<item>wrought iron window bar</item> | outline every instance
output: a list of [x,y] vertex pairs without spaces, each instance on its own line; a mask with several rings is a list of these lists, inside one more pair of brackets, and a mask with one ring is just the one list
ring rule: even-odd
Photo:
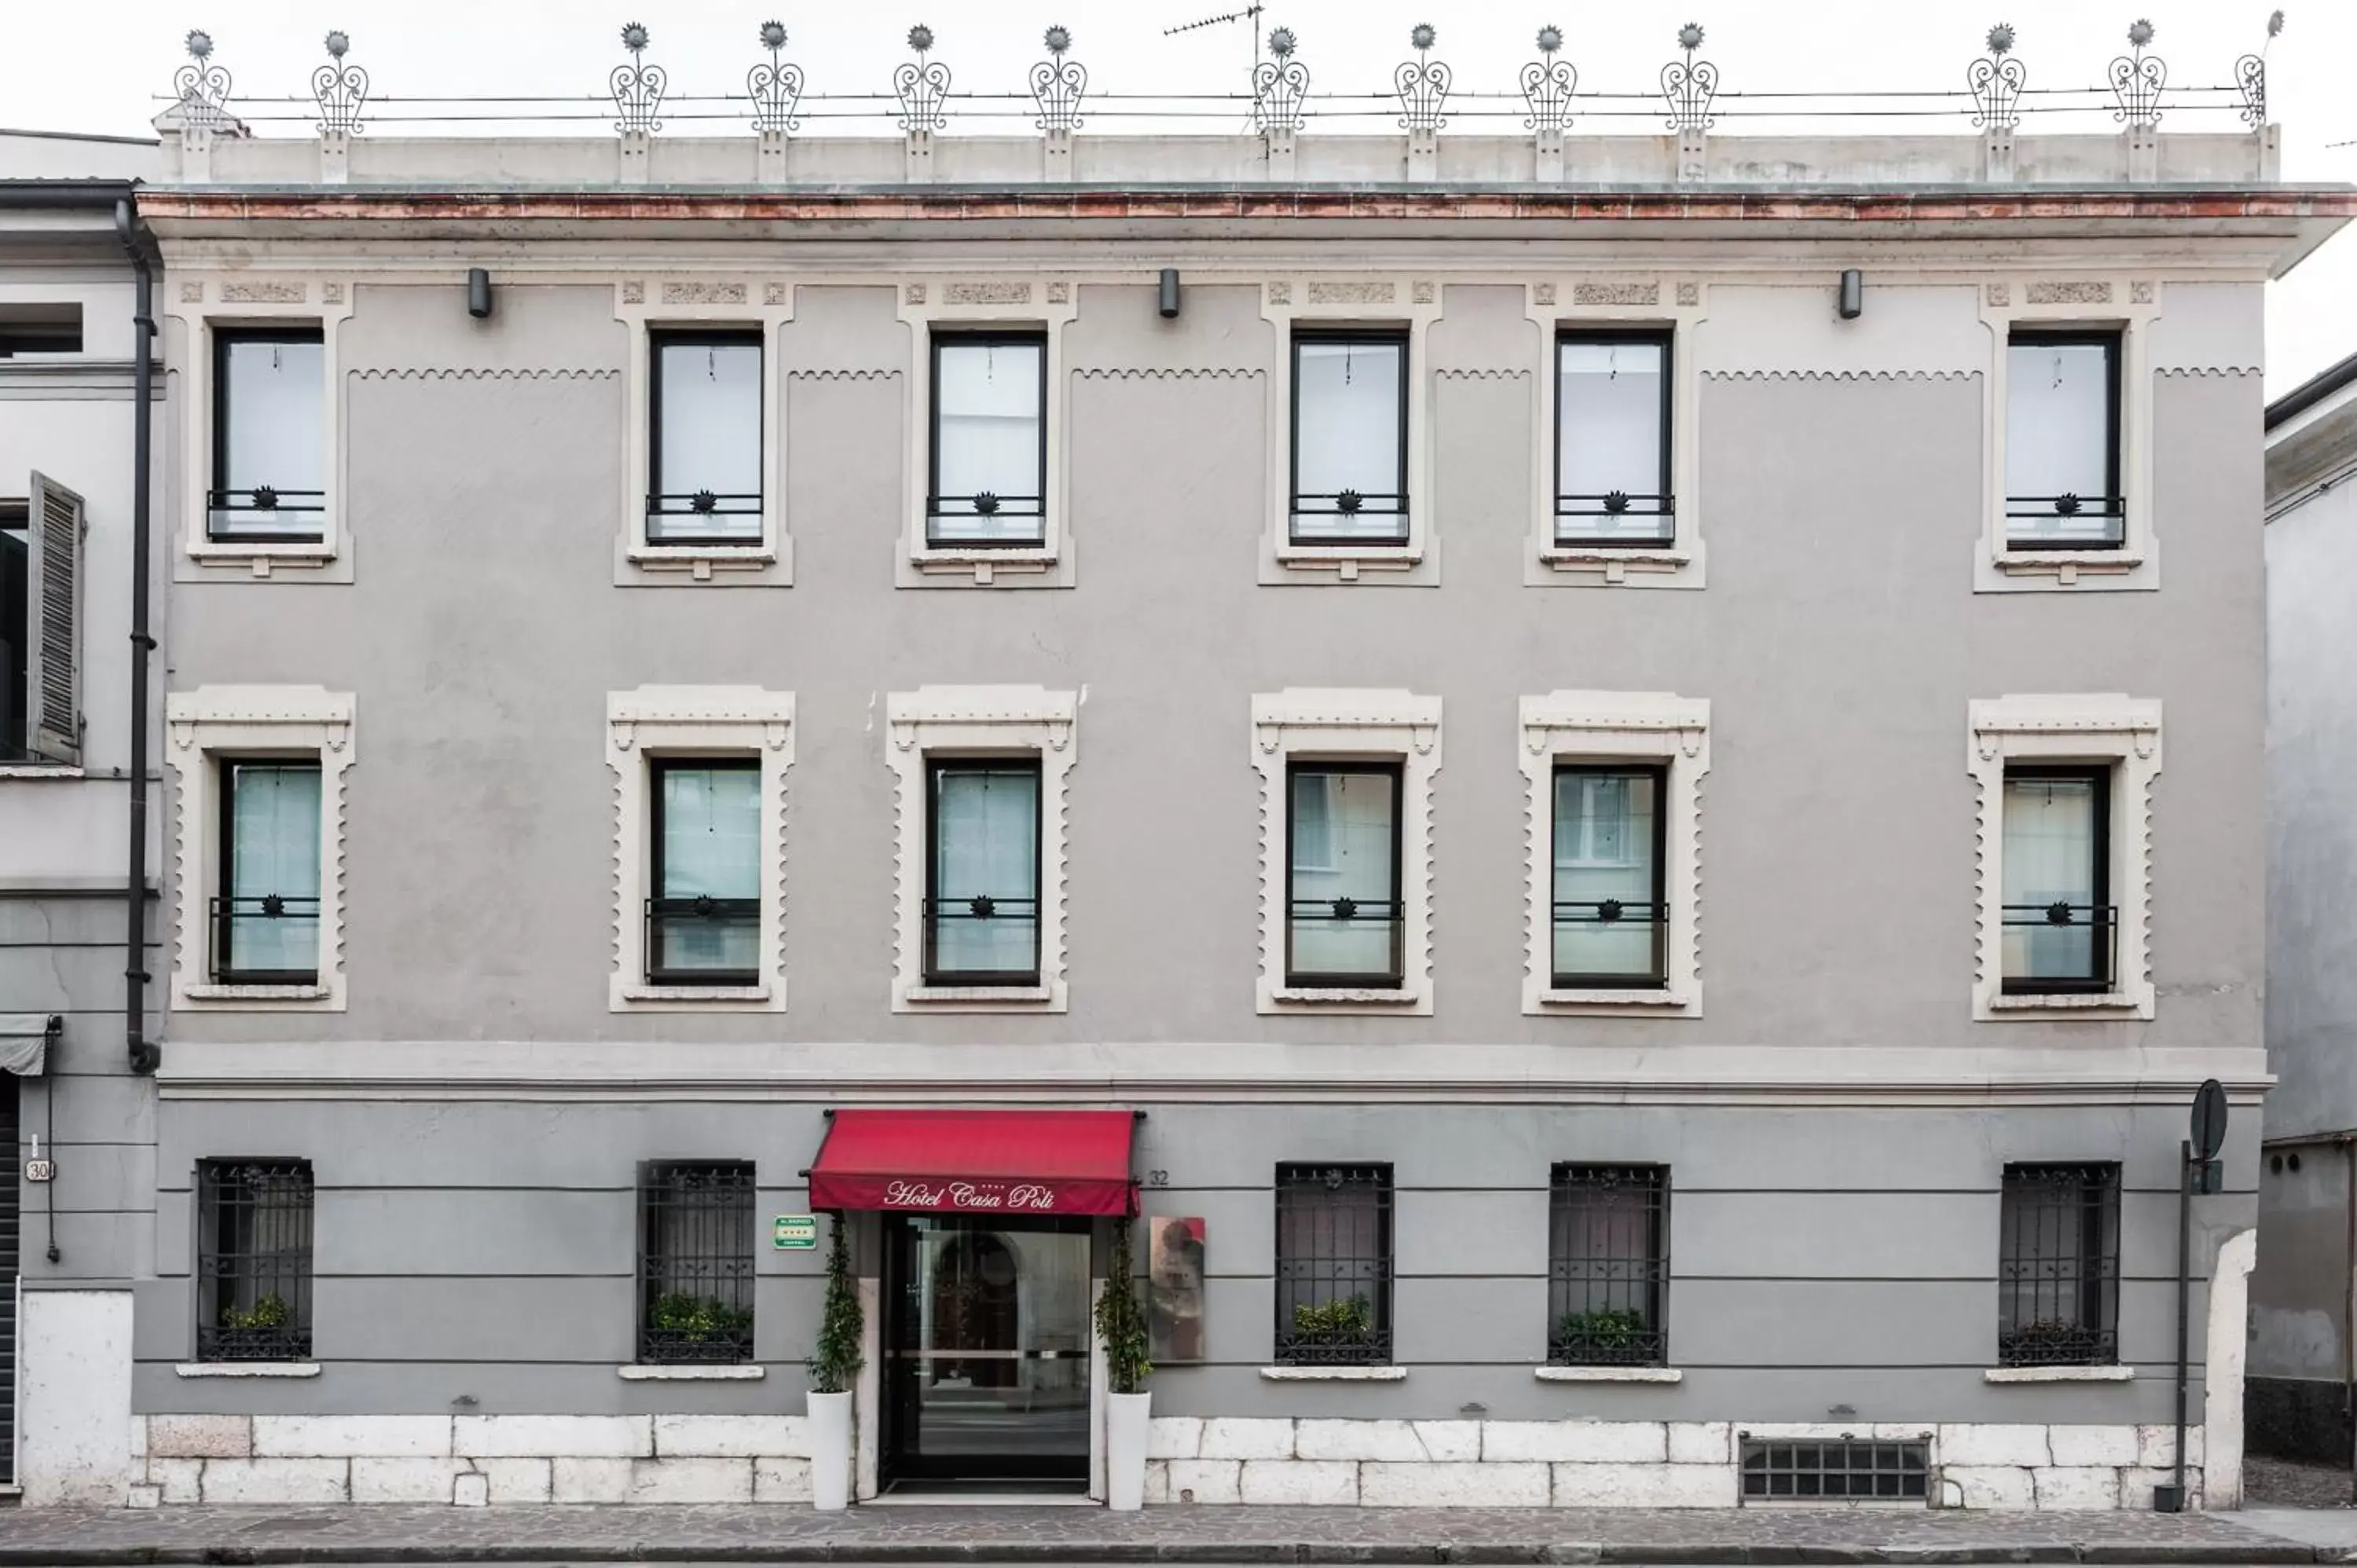
[[[1555,499],[1555,544],[1567,547],[1661,546],[1674,542],[1675,532],[1674,496],[1667,494],[1640,494],[1612,491],[1600,494],[1559,494]],[[1613,520],[1606,524],[1566,527],[1565,518]]]
[[2007,496],[2007,548],[2020,550],[2117,549],[2126,544],[2125,499],[2118,496],[2082,496],[2069,493],[2052,496]]
[[[1314,546],[1405,542],[1409,535],[1405,495],[1396,492],[1362,492],[1348,489],[1338,492],[1297,492],[1293,495],[1291,543]],[[1349,519],[1390,517],[1399,521],[1383,530],[1303,526],[1303,519],[1327,517]]]
[[1548,1358],[1551,1364],[1572,1366],[1659,1366],[1666,1364],[1666,1300],[1669,1283],[1668,1222],[1668,1169],[1652,1165],[1587,1165],[1557,1164],[1551,1176]]
[[[928,983],[959,985],[1035,985],[1039,980],[1039,899],[1035,897],[1010,897],[984,894],[960,897],[927,897],[923,901],[924,929],[924,970]],[[936,951],[945,924],[969,920],[1005,929],[1028,930],[1030,961],[1026,968],[952,971],[940,969]]]
[[236,489],[208,489],[207,538],[211,542],[231,542],[257,541],[299,542],[318,541],[325,533],[318,520],[326,511],[326,491],[283,489],[265,485]]
[[1320,898],[1289,898],[1288,936],[1338,923],[1358,928],[1381,926],[1389,935],[1389,964],[1380,972],[1345,973],[1297,970],[1292,966],[1289,940],[1286,985],[1293,987],[1369,985],[1395,986],[1401,983],[1403,969],[1404,904],[1398,899],[1371,899],[1341,897]]
[[637,1358],[641,1364],[729,1364],[752,1360],[755,1314],[754,1168],[748,1162],[655,1163],[642,1167],[639,1196],[640,1242],[638,1259],[640,1309]]
[[1278,1167],[1275,1185],[1276,1228],[1275,1358],[1278,1365],[1305,1367],[1387,1365],[1392,1361],[1393,1178],[1390,1165],[1285,1165]]
[[697,896],[685,897],[651,897],[644,900],[649,982],[655,984],[753,985],[759,982],[759,970],[667,961],[683,939],[705,934],[719,937],[731,932],[758,932],[759,908],[759,898],[730,898]]
[[200,1361],[304,1361],[311,1356],[314,1187],[311,1166],[303,1161],[208,1160],[198,1170],[199,1221],[197,1359]]
[[2111,991],[2116,972],[2118,913],[2116,906],[2055,901],[2044,903],[2001,905],[2000,927],[2006,930],[2085,932],[2087,961],[2085,972],[2065,975],[2017,972],[2009,953],[2001,978],[2001,992],[2012,994]]
[[[968,496],[929,495],[927,501],[927,544],[932,548],[1035,548],[1045,542],[1044,501],[1040,495],[1002,495],[986,491]],[[1038,520],[1023,533],[990,531],[1003,520]],[[983,526],[974,532],[947,531],[942,525],[948,521],[975,519]]]
[[1652,966],[1642,973],[1555,970],[1552,982],[1558,987],[1619,987],[1640,988],[1665,983],[1664,946],[1669,914],[1665,903],[1608,898],[1594,900],[1555,900],[1552,906],[1553,927],[1559,935],[1567,929],[1647,929],[1652,935]]
[[[708,490],[690,492],[650,493],[646,499],[647,539],[650,544],[680,545],[740,545],[759,541],[763,496],[759,492],[719,493]],[[741,517],[751,521],[747,525],[732,526],[721,521]],[[672,518],[693,518],[694,525],[669,523]]]
[[1845,1439],[1816,1441],[1760,1440],[1746,1437],[1741,1445],[1742,1498],[1747,1501],[1823,1500],[1921,1502],[1928,1498],[1929,1444],[1923,1441],[1888,1442]]
[[235,964],[237,933],[242,922],[307,921],[316,942],[321,900],[316,896],[271,895],[211,897],[209,901],[211,939],[209,970],[216,984],[309,984],[317,982],[317,964],[304,969],[243,969]]
[[1999,1263],[2000,1305],[1998,1357],[2001,1367],[2115,1365],[2118,1359],[2118,1313],[2120,1167],[2113,1163],[2077,1165],[2007,1165],[2003,1176],[2001,1232],[2006,1240]]

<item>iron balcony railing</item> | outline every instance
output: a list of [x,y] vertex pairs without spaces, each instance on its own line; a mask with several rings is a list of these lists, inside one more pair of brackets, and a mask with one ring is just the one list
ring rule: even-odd
[[266,485],[240,489],[211,489],[207,492],[209,541],[239,541],[313,542],[324,537],[325,490],[285,489]]
[[[208,967],[216,983],[311,984],[317,979],[317,950],[320,901],[317,896],[270,895],[245,897],[216,897],[208,900],[211,935]],[[253,945],[265,943],[274,957],[298,944],[313,956],[309,965],[243,963]]]
[[2057,496],[2007,496],[2007,546],[2013,549],[2105,549],[2121,547],[2126,542],[2124,498],[2116,496],[2083,496],[2069,493]]
[[1561,494],[1556,497],[1555,543],[1566,547],[1665,545],[1674,542],[1675,532],[1674,496],[1664,494],[1638,494],[1615,490],[1600,494]]
[[[1040,495],[1001,494],[985,491],[968,495],[935,495],[927,497],[928,546],[938,548],[1034,548],[1044,542],[1044,500]],[[1009,521],[1020,522],[1028,519],[1028,526],[1018,530],[1008,526]]]
[[[1405,494],[1395,492],[1366,492],[1346,489],[1336,492],[1297,492],[1292,499],[1291,542],[1309,545],[1405,542],[1409,536]],[[1394,519],[1383,527],[1351,525],[1361,519]],[[1304,521],[1335,517],[1345,521],[1339,527]]]
[[[1403,972],[1404,906],[1398,899],[1372,899],[1343,897],[1313,898],[1295,897],[1289,900],[1288,919],[1287,985],[1310,987],[1357,984],[1397,986]],[[1346,937],[1378,929],[1385,936],[1386,961],[1381,970],[1305,967],[1301,950],[1303,938]]]
[[[760,540],[761,493],[700,491],[650,493],[646,499],[647,539],[650,544],[741,545]],[[748,520],[742,523],[731,523],[732,519]]]
[[[1039,977],[1039,901],[1036,897],[1011,897],[985,894],[950,897],[927,897],[923,902],[923,967],[928,983],[974,985],[1015,985],[1037,983]],[[1001,933],[1021,935],[1024,963],[978,969],[959,965],[944,966],[942,949],[963,944],[942,940],[969,924],[979,927],[978,937],[995,938]]]
[[[1553,983],[1557,987],[1641,987],[1663,985],[1665,978],[1663,961],[1668,916],[1665,903],[1606,898],[1592,900],[1555,900],[1551,910],[1555,938]],[[1565,941],[1581,935],[1610,936],[1624,932],[1644,932],[1648,938],[1648,964],[1643,970],[1590,970],[1566,967]]]
[[732,949],[750,949],[758,936],[759,908],[759,898],[726,898],[702,896],[684,897],[651,897],[645,900],[645,949],[651,984],[752,985],[759,982],[758,969],[727,964],[723,961]]
[[2112,990],[2116,971],[2117,908],[2114,906],[2053,901],[2030,904],[2007,904],[2001,906],[2002,959],[2001,986],[2006,993],[2021,993]]

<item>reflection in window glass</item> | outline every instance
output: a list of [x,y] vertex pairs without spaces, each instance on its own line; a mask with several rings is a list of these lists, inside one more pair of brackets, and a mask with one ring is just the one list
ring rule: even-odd
[[1404,429],[1405,342],[1396,338],[1303,338],[1294,343],[1294,537],[1297,542],[1404,541],[1407,536]]
[[1036,543],[1044,539],[1044,339],[945,338],[936,340],[934,367],[933,496],[929,527],[933,542],[945,544]]

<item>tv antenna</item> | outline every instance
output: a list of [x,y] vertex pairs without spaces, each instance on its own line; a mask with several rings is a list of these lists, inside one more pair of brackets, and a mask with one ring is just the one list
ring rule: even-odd
[[1259,0],[1255,0],[1243,9],[1226,14],[1208,16],[1188,23],[1164,29],[1163,36],[1169,37],[1237,21],[1244,21],[1251,36],[1253,50],[1253,66],[1256,69],[1261,61],[1261,37],[1257,20],[1266,8]]

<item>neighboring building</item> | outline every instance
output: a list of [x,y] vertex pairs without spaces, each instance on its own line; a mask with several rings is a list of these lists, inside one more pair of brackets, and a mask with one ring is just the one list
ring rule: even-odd
[[156,513],[169,580],[163,919],[171,953],[154,1142],[121,1156],[156,1223],[126,1337],[133,1441],[115,1472],[131,1500],[796,1500],[811,1489],[802,1401],[829,1222],[847,1225],[867,1307],[856,1491],[991,1479],[1091,1489],[1103,1463],[1090,1304],[1136,1183],[1158,1324],[1156,1500],[1702,1504],[1865,1495],[1992,1508],[2147,1506],[2174,1457],[2179,1145],[2195,1086],[2219,1078],[2236,1104],[2222,1191],[2195,1208],[2190,1483],[2234,1504],[2263,1054],[2263,767],[2260,306],[2263,287],[2357,211],[2357,193],[2275,184],[2272,133],[1808,139],[1303,134],[1264,135],[440,139],[231,137],[189,116],[140,206],[164,252],[170,475]]
[[2357,356],[2352,356],[2267,407],[2266,553],[2268,570],[2268,950],[2266,1041],[2276,1086],[2269,1094],[2260,1193],[2261,1261],[2252,1283],[2253,1336],[2247,1402],[2253,1446],[2279,1456],[2348,1463],[2352,1455],[2352,1314],[2357,1307],[2351,1239],[2357,1204],[2357,975],[2351,974],[2349,936],[2357,915],[2357,698],[2348,680],[2352,585],[2357,577]]
[[126,1042],[132,649],[135,278],[117,220],[131,215],[132,180],[158,167],[156,143],[0,131],[0,1146],[11,1151],[0,1176],[0,1464],[28,1502],[119,1499],[123,1484],[105,1467],[121,1446],[122,1417],[107,1407],[131,1391],[118,1347],[133,1318],[129,1280],[152,1270],[153,1091],[132,1074]]

